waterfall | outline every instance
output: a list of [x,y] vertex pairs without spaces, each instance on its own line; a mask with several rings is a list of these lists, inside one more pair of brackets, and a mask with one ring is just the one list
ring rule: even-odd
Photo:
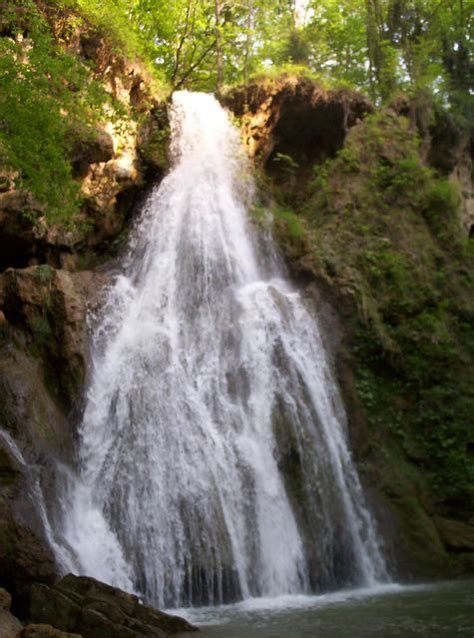
[[74,569],[141,594],[159,607],[213,604],[254,596],[271,596],[358,585],[369,586],[387,577],[375,530],[347,444],[344,410],[324,350],[318,325],[306,308],[298,291],[286,280],[273,250],[264,250],[245,214],[252,185],[237,133],[214,96],[177,91],[171,110],[173,170],[148,197],[120,272],[111,288],[93,342],[93,366],[80,435],[79,476],[69,483],[63,533]]

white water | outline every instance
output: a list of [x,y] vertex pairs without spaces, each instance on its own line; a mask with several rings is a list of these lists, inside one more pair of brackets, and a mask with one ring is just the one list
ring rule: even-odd
[[247,166],[240,149],[238,134],[215,99],[207,94],[175,93],[171,117],[174,168],[147,201],[121,272],[111,289],[94,341],[93,370],[81,431],[80,474],[67,491],[70,504],[64,518],[64,537],[71,550],[71,568],[136,592],[160,607],[214,604],[250,597],[271,597],[345,586],[371,586],[387,577],[374,529],[346,443],[344,412],[325,354],[317,324],[305,308],[298,292],[284,279],[271,246],[258,247],[244,209],[250,196]]

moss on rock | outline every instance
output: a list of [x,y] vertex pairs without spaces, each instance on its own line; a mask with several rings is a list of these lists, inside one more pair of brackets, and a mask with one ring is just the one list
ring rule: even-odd
[[413,121],[389,108],[368,116],[348,130],[342,150],[322,163],[311,163],[312,178],[302,181],[292,176],[269,185],[277,205],[291,213],[275,216],[274,232],[295,278],[305,284],[314,280],[323,294],[337,308],[346,332],[342,356],[351,372],[341,379],[345,396],[350,396],[349,416],[353,430],[363,428],[363,435],[352,432],[350,437],[358,442],[356,453],[367,484],[378,486],[379,496],[398,519],[398,532],[406,560],[401,570],[412,575],[442,575],[459,568],[459,562],[432,518],[434,514],[460,520],[469,527],[474,519],[474,434],[471,423],[474,412],[474,266],[472,240],[467,238],[459,218],[460,195],[456,186],[425,163],[427,139],[422,140]]

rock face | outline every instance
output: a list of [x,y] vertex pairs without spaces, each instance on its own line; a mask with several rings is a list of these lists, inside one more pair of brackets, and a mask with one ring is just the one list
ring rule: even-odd
[[461,200],[460,211],[460,221],[467,235],[474,238],[474,141],[472,131],[461,131],[448,113],[436,113],[433,123],[429,131],[429,147],[427,161],[443,175],[449,176],[450,180],[458,187],[459,195]]
[[183,619],[157,611],[149,606],[140,604],[137,597],[88,577],[78,577],[70,574],[61,580],[58,584],[51,588],[40,584],[34,585],[32,595],[31,617],[35,622],[49,623],[62,630],[80,633],[85,638],[137,638],[144,636],[152,638],[160,638],[177,633],[196,631],[195,627]]
[[[37,509],[37,498],[35,477],[30,474],[28,469],[19,462],[7,448],[2,446],[3,441],[0,437],[0,455],[2,459],[0,470],[0,582],[15,595],[15,612],[24,615],[28,609],[30,588],[33,581],[53,583],[56,575],[55,561],[50,548],[43,534],[43,524]],[[2,606],[8,602],[2,594]]]
[[45,504],[56,480],[56,461],[71,462],[75,428],[83,387],[88,350],[86,314],[107,279],[105,275],[86,271],[73,273],[43,265],[20,269],[9,269],[0,276],[0,305],[2,321],[0,325],[0,585],[6,586],[14,595],[15,611],[24,617],[28,608],[31,584],[35,581],[52,584],[57,577],[57,569],[51,548],[45,535],[41,509]]
[[[304,156],[305,142],[298,154],[285,145],[287,167],[294,169],[296,183],[275,173],[269,154],[256,155],[276,187],[267,189],[276,201],[273,231],[294,279],[313,301],[321,320],[321,296],[340,318],[321,322],[332,337],[338,324],[343,327],[341,343],[329,343],[346,405],[353,453],[360,463],[361,476],[366,486],[395,578],[445,577],[459,573],[473,573],[473,553],[472,449],[472,329],[457,340],[457,322],[440,310],[441,303],[448,303],[472,327],[472,261],[459,254],[453,261],[450,244],[443,233],[448,225],[454,241],[463,246],[455,195],[448,182],[464,167],[461,214],[464,231],[468,231],[468,218],[462,215],[472,189],[469,133],[449,124],[443,132],[442,120],[418,117],[420,111],[406,98],[349,128],[342,151],[321,166],[327,147]],[[275,121],[286,108],[284,104],[272,120],[272,86],[265,105],[265,86],[261,91],[263,98],[235,99],[230,104],[242,119],[246,136],[252,119],[270,133],[262,142],[258,136],[254,144],[277,142]],[[456,460],[433,442],[435,428],[446,432],[445,439],[458,442],[460,473],[455,489],[452,485]],[[429,314],[446,327],[446,336],[439,340],[421,324]],[[455,407],[458,397],[465,397],[467,411]],[[443,387],[449,408],[444,411],[439,389]],[[436,277],[440,269],[450,273],[446,283]],[[432,480],[443,464],[446,478]],[[447,354],[446,343],[461,344]],[[304,91],[297,83],[295,93]]]
[[303,169],[310,164],[319,163],[334,155],[342,147],[348,130],[373,110],[372,104],[357,92],[348,90],[327,91],[307,78],[284,77],[275,81],[256,82],[245,89],[236,89],[225,95],[221,101],[242,121],[243,138],[251,158],[255,158],[258,163],[274,173],[286,170],[285,158],[290,157],[297,166]]
[[[10,269],[0,276],[0,286],[3,291],[2,309],[8,326],[13,330],[21,333],[27,349],[34,354],[41,354],[49,369],[44,372],[50,373],[50,389],[54,397],[60,400],[68,409],[73,405],[82,391],[88,348],[86,315],[88,304],[92,304],[98,292],[108,279],[104,274],[85,271],[74,273],[43,265],[20,269]],[[5,384],[11,384],[11,369],[5,373]]]
[[72,172],[80,184],[83,198],[81,209],[74,228],[65,229],[61,223],[46,222],[47,212],[25,190],[15,190],[15,178],[5,166],[0,165],[0,272],[9,267],[20,267],[46,263],[55,267],[75,269],[80,258],[90,258],[110,245],[128,223],[134,203],[153,179],[163,174],[167,164],[166,149],[169,132],[165,100],[153,95],[151,79],[137,61],[127,60],[107,38],[103,30],[95,26],[69,8],[39,1],[36,3],[40,12],[49,24],[56,44],[85,64],[91,81],[95,81],[120,107],[117,114],[99,123],[71,130],[72,149],[67,153]]

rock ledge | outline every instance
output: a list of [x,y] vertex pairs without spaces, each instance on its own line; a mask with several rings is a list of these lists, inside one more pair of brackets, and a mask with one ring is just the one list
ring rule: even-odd
[[31,618],[33,622],[50,624],[63,631],[81,634],[85,638],[140,638],[144,636],[151,638],[163,638],[169,635],[185,632],[196,631],[195,627],[182,618],[158,611],[147,605],[141,604],[137,596],[127,593],[89,577],[80,577],[69,574],[53,587],[35,583],[32,590]]

